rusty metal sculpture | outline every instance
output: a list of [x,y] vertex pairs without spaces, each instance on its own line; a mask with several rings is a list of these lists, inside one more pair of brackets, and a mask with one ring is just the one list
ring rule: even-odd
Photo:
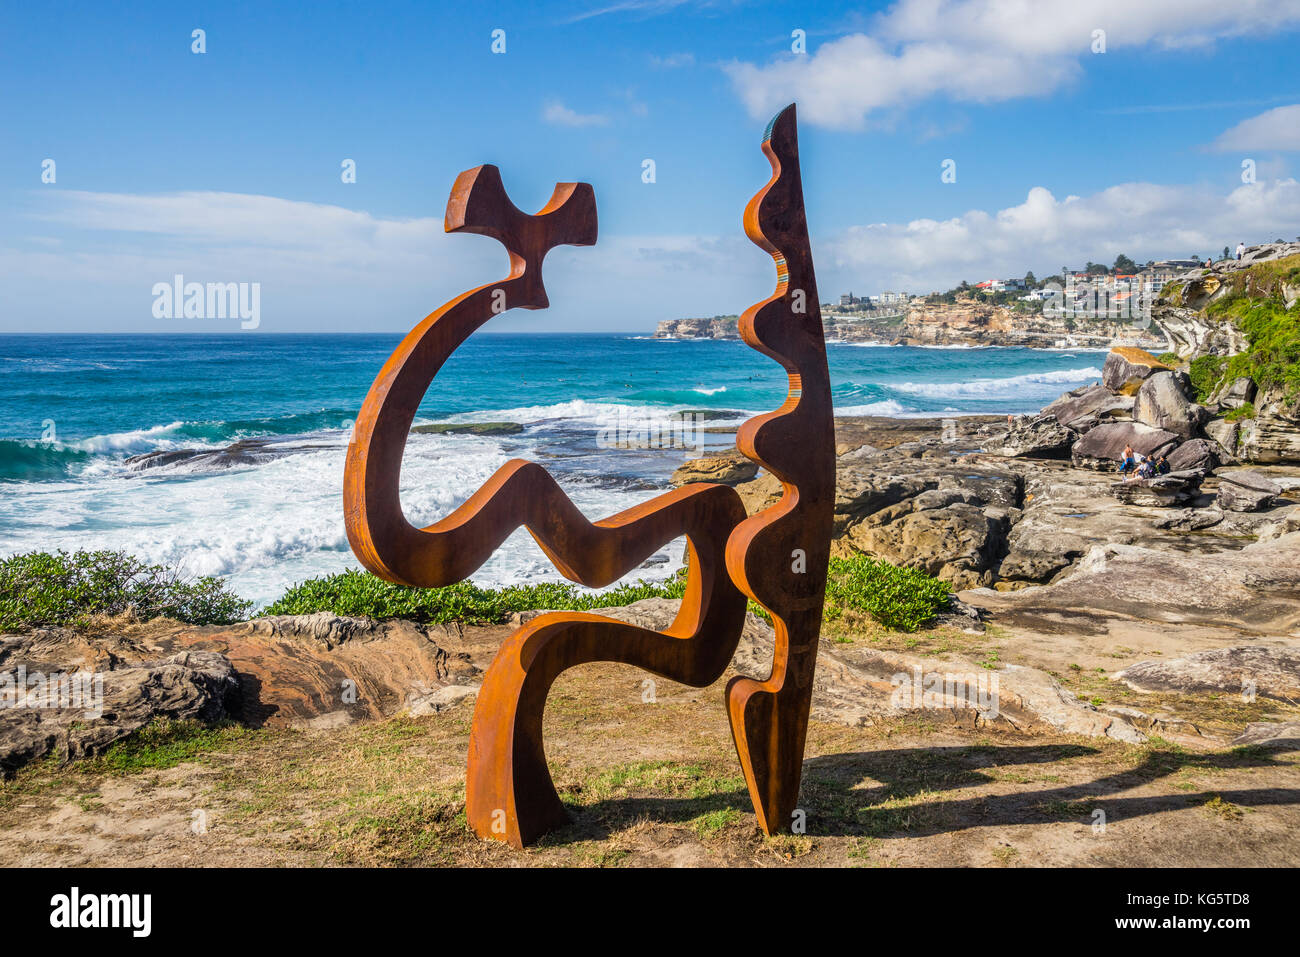
[[547,206],[531,217],[509,202],[496,167],[482,166],[459,174],[449,199],[444,229],[493,236],[506,247],[511,265],[508,277],[461,294],[428,316],[408,334],[382,367],[357,418],[345,468],[344,507],[348,539],[361,564],[382,578],[414,587],[440,587],[468,577],[517,528],[524,525],[564,577],[595,588],[611,584],[676,537],[687,536],[689,574],[685,596],[672,626],[659,633],[595,614],[557,613],[538,616],[503,643],[485,677],[475,709],[467,778],[467,817],[476,834],[522,847],[567,819],[546,767],[541,720],[548,691],[561,671],[597,660],[626,663],[697,688],[716,682],[732,658],[743,626],[745,599],[737,585],[771,612],[778,631],[773,673],[765,682],[737,677],[726,688],[734,736],[762,828],[769,833],[786,828],[798,791],[829,543],[834,461],[828,378],[799,178],[794,108],[776,117],[763,144],[775,174],[746,210],[746,232],[778,262],[778,291],[742,318],[744,339],[783,364],[790,373],[791,396],[779,410],[747,422],[737,441],[741,449],[780,476],[786,493],[776,506],[748,520],[736,491],[722,485],[690,484],[599,522],[590,523],[540,465],[512,459],[452,514],[423,529],[410,525],[401,511],[399,479],[405,443],[419,405],[446,358],[477,328],[509,307],[536,309],[549,305],[540,272],[545,254],[556,245],[593,245],[597,235],[594,196],[589,184],[558,184]]
[[761,146],[773,169],[772,179],[748,204],[743,222],[747,236],[775,259],[777,290],[742,314],[739,325],[743,341],[782,364],[789,376],[789,394],[780,409],[749,419],[738,432],[737,446],[745,455],[763,465],[781,481],[783,493],[779,502],[744,521],[731,535],[726,551],[727,570],[740,589],[770,612],[776,632],[773,667],[767,680],[733,677],[726,690],[731,729],[760,826],[768,834],[788,829],[798,796],[829,559],[835,489],[834,423],[825,343],[802,194],[795,111],[793,104],[771,121]]

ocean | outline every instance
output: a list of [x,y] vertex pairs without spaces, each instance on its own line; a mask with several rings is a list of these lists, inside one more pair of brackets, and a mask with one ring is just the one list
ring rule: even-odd
[[[341,511],[342,470],[351,424],[376,373],[400,338],[399,334],[277,335],[248,333],[228,335],[0,335],[0,556],[33,550],[118,548],[194,575],[224,575],[236,592],[262,605],[297,581],[358,566],[346,542]],[[479,334],[451,356],[426,396],[416,423],[510,421],[524,428],[510,435],[411,434],[402,473],[403,504],[409,521],[427,525],[460,504],[509,458],[531,458],[548,466],[583,512],[593,519],[619,511],[666,489],[673,469],[700,451],[677,448],[607,448],[597,441],[603,430],[639,423],[667,424],[672,412],[711,410],[705,426],[733,423],[781,404],[786,380],[780,366],[736,340],[660,340],[629,334]],[[1005,348],[943,349],[829,343],[828,350],[837,414],[890,416],[1034,412],[1065,390],[1099,379],[1102,353]],[[486,585],[561,579],[522,529],[472,579]],[[270,440],[258,462],[232,465],[199,458],[141,470],[125,460],[146,452],[219,448],[250,437]],[[663,579],[682,565],[680,540],[628,578]],[[731,435],[695,432],[708,449],[730,446]]]

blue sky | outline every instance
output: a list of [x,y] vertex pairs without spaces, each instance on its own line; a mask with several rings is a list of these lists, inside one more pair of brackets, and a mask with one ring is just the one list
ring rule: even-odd
[[[769,173],[756,145],[767,118],[788,101],[798,101],[805,187],[822,299],[889,288],[923,292],[992,276],[1114,259],[1216,254],[1226,245],[1300,236],[1300,75],[1295,71],[1300,2],[908,0],[890,4],[590,0],[577,3],[7,4],[0,13],[0,209],[0,331],[232,331],[223,320],[154,319],[152,286],[181,272],[189,281],[260,282],[263,332],[404,330],[452,295],[502,274],[505,258],[489,239],[441,234],[447,191],[459,170],[495,162],[518,206],[537,209],[558,180],[585,180],[595,186],[602,234],[596,248],[556,250],[546,262],[552,309],[494,319],[497,331],[650,330],[657,319],[738,312],[771,290],[771,265],[740,233],[741,210]],[[356,161],[356,183],[341,182],[342,160]],[[192,30],[205,30],[206,53],[192,53]],[[642,160],[654,159],[656,182],[642,183]],[[505,30],[505,53],[491,52],[494,29]],[[55,160],[55,183],[40,180],[45,159]],[[941,182],[941,166],[954,160],[957,182]],[[793,31],[804,31],[806,52],[793,52]],[[1243,182],[1243,160],[1252,161],[1255,182]]]

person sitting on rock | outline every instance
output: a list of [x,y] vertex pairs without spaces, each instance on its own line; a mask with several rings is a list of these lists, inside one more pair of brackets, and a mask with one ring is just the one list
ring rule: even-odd
[[1140,460],[1131,445],[1126,445],[1122,455],[1119,470],[1120,475],[1126,475],[1128,472],[1136,469]]
[[1171,467],[1167,461],[1166,457],[1162,453],[1157,459],[1155,465],[1155,471],[1157,475],[1163,475],[1167,474],[1171,471]]
[[1150,479],[1155,477],[1157,473],[1157,463],[1148,457],[1139,467],[1136,473],[1138,478],[1143,479]]

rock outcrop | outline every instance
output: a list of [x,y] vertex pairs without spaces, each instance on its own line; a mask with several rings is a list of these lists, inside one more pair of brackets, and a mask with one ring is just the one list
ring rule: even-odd
[[27,635],[5,637],[0,644],[0,696],[6,698],[0,711],[0,773],[7,777],[21,766],[53,754],[65,760],[94,756],[155,719],[216,721],[229,717],[238,707],[240,687],[231,663],[221,654],[200,650],[185,650],[163,655],[150,654],[131,660],[83,639],[69,629],[40,629]]
[[1246,512],[1258,511],[1272,504],[1283,490],[1277,483],[1257,472],[1244,470],[1220,473],[1217,503],[1221,509]]
[[1234,747],[1254,747],[1284,750],[1300,750],[1300,721],[1288,721],[1284,722],[1255,722],[1248,724],[1241,734],[1231,742]]
[[1183,384],[1173,372],[1157,372],[1145,379],[1137,391],[1132,413],[1134,421],[1159,429],[1174,433],[1180,440],[1187,441],[1199,435],[1201,427],[1211,418],[1206,409],[1189,401]]
[[671,479],[673,486],[704,482],[716,483],[734,486],[752,479],[756,476],[759,468],[757,464],[738,452],[706,456],[688,461],[673,472]]
[[[1163,348],[1162,340],[1137,332],[1127,320],[1098,318],[1090,321],[1085,331],[1062,317],[1019,311],[969,298],[961,298],[954,302],[929,302],[917,296],[909,302],[887,307],[845,312],[832,307],[822,309],[824,335],[828,341],[868,342],[921,346],[1013,346],[1033,348],[1109,345],[1122,341],[1152,348]],[[739,335],[736,316],[707,317],[659,321],[654,338],[738,339]]]
[[1257,416],[1253,419],[1244,419],[1238,423],[1236,455],[1245,461],[1263,464],[1286,463],[1300,463],[1300,412],[1295,409],[1292,399],[1286,397],[1282,389],[1269,389],[1257,406]]
[[[871,648],[848,647],[834,651],[819,646],[813,689],[811,716],[817,720],[862,727],[910,711],[923,711],[930,717],[972,727],[1064,732],[1141,743],[1147,736],[1124,717],[1105,713],[1063,688],[1053,677],[1038,669],[1013,665],[991,670],[960,656],[926,657]],[[737,673],[759,676],[769,673],[774,649],[773,627],[749,613],[732,666]],[[622,608],[602,609],[602,614],[649,628],[662,629],[670,625],[678,604],[664,599],[647,599]]]
[[1019,419],[1005,435],[989,443],[990,451],[1009,457],[1065,458],[1069,456],[1071,447],[1078,438],[1078,433],[1062,424],[1058,417],[1052,413]]
[[1103,366],[1102,383],[1111,393],[1123,395],[1134,395],[1148,377],[1157,372],[1170,370],[1154,356],[1144,350],[1133,347],[1116,347],[1109,352]]
[[[1218,382],[1201,382],[1206,408],[1216,414],[1232,413],[1233,422],[1220,417],[1201,425],[1201,433],[1221,444],[1226,454],[1250,463],[1300,463],[1300,397],[1293,388],[1295,363],[1285,360],[1289,318],[1300,298],[1300,242],[1296,243],[1269,243],[1247,249],[1241,260],[1221,261],[1181,276],[1168,283],[1151,311],[1154,322],[1166,332],[1176,353],[1186,362],[1201,362],[1201,377],[1220,375]],[[1255,349],[1237,317],[1252,314],[1253,336],[1261,336],[1262,350]],[[1247,362],[1227,363],[1232,356],[1242,356]],[[1265,357],[1256,362],[1256,352]],[[1261,374],[1261,382],[1250,377]]]
[[1203,472],[1190,470],[1172,472],[1147,479],[1134,479],[1122,480],[1112,486],[1112,494],[1121,501],[1133,505],[1164,508],[1179,506],[1199,499]]
[[1214,263],[1207,269],[1196,269],[1168,283],[1152,309],[1152,319],[1168,336],[1174,352],[1185,360],[1206,355],[1232,355],[1245,351],[1248,344],[1244,334],[1229,317],[1205,312],[1208,305],[1243,291],[1278,295],[1289,309],[1300,297],[1300,279],[1286,273],[1271,276],[1275,288],[1261,289],[1259,280],[1276,271],[1254,268],[1300,255],[1300,243],[1267,243],[1247,248],[1241,260],[1225,260]]
[[870,522],[860,522],[847,533],[846,542],[854,548],[873,555],[886,556],[894,563],[920,569],[951,582],[959,589],[992,583],[994,569],[1003,550],[1010,519],[1008,509],[988,506],[979,495],[965,489],[947,488],[929,490],[872,514]]
[[1114,674],[1113,678],[1138,691],[1226,692],[1252,698],[1257,696],[1292,702],[1300,700],[1300,647],[1250,646],[1224,648],[1196,653],[1183,658],[1143,661]]
[[1139,454],[1145,457],[1167,454],[1175,448],[1179,437],[1174,433],[1137,422],[1114,422],[1100,425],[1087,431],[1072,448],[1071,457],[1076,467],[1098,470],[1117,470],[1125,448],[1130,446]]
[[1041,414],[1054,416],[1060,423],[1078,431],[1084,431],[1103,420],[1114,418],[1131,418],[1135,400],[1132,395],[1118,395],[1102,384],[1097,383],[1067,393],[1044,408]]
[[1272,637],[1300,633],[1300,564],[1294,561],[1300,546],[1300,534],[1294,533],[1270,540],[1249,543],[1233,551],[1198,552],[1133,545],[1097,545],[1092,547],[1068,575],[1042,587],[1002,593],[983,589],[962,593],[964,599],[995,614],[1045,614],[1049,610],[1084,617],[1101,612],[1111,617],[1176,624],[1229,627],[1246,636]]

